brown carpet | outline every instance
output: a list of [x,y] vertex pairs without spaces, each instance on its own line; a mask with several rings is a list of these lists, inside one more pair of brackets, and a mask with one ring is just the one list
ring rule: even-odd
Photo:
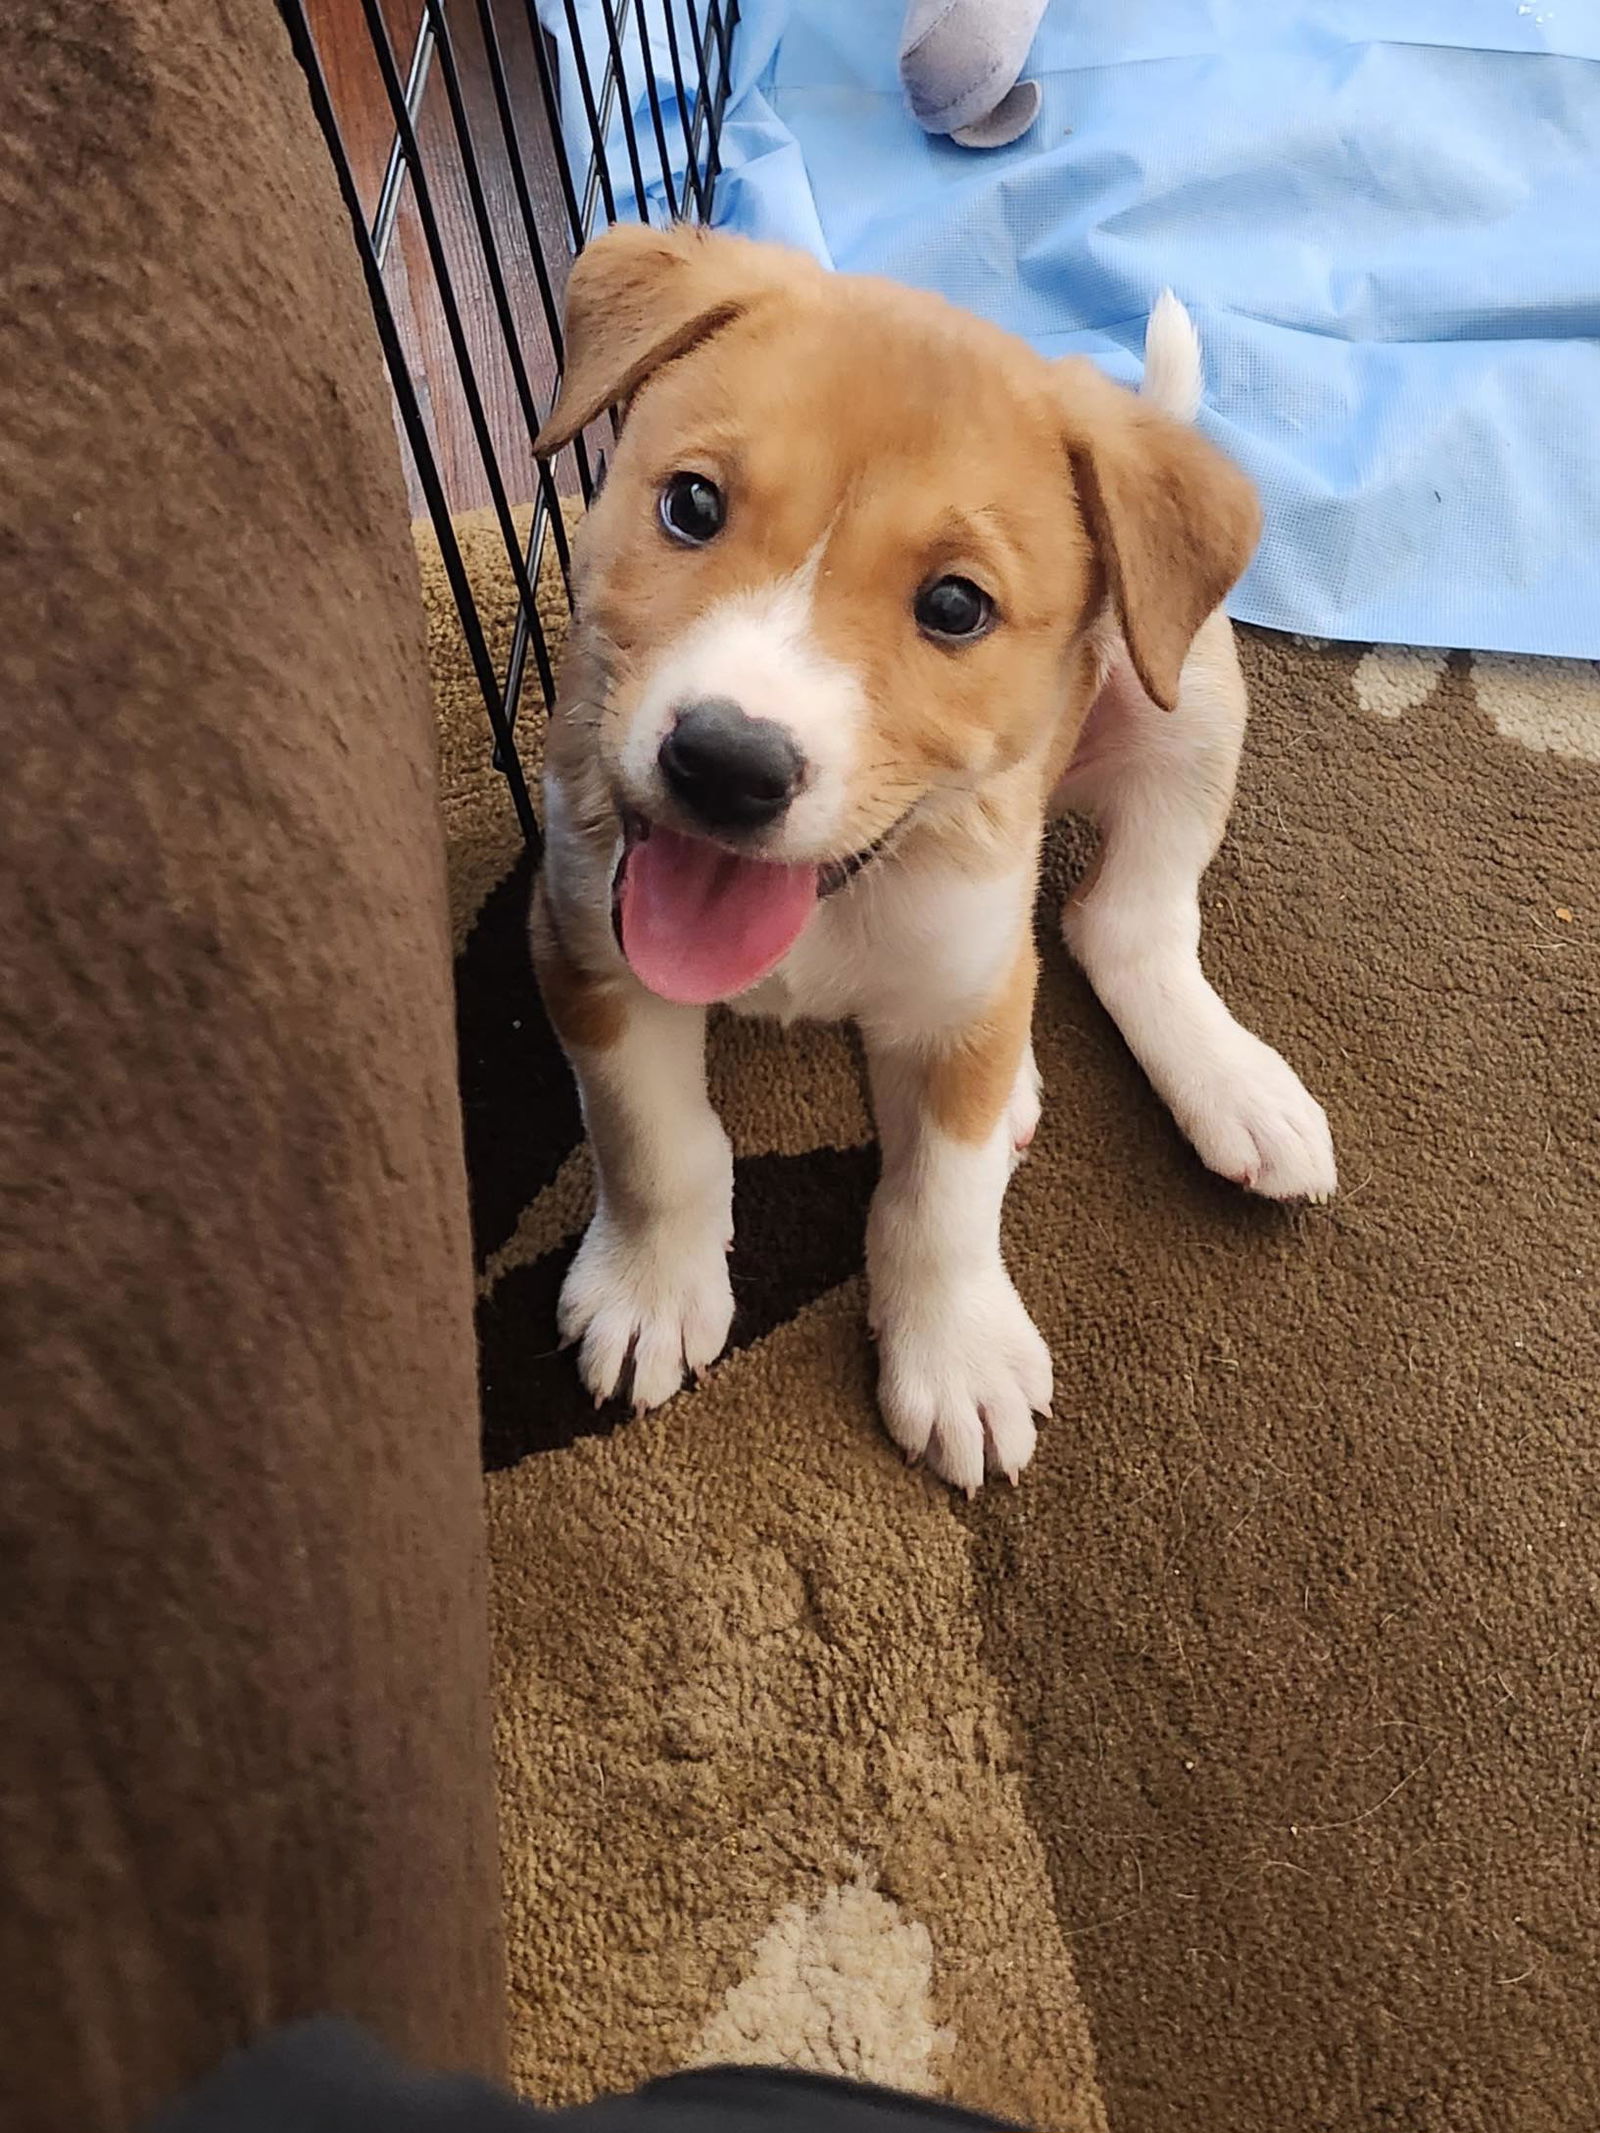
[[[697,2057],[766,2057],[868,2073],[1056,2128],[1580,2133],[1600,2100],[1600,1613],[1596,1550],[1600,852],[1600,678],[1593,668],[1245,640],[1256,713],[1239,811],[1208,893],[1209,960],[1234,1006],[1300,1066],[1334,1118],[1345,1190],[1330,1210],[1284,1215],[1214,1181],[1188,1152],[1059,947],[1047,944],[1038,1026],[1046,1120],[1007,1205],[1012,1266],[1058,1360],[1057,1416],[1023,1485],[966,1508],[898,1463],[874,1424],[859,1282],[862,1216],[875,1165],[849,1038],[718,1028],[713,1074],[739,1153],[735,1350],[700,1389],[643,1424],[592,1413],[553,1342],[553,1299],[587,1200],[576,1105],[536,1002],[521,933],[527,883],[435,566],[426,568],[447,753],[469,1154],[475,1186],[516,2068],[529,2087],[561,2099]],[[1076,847],[1055,839],[1043,938]],[[478,529],[471,547],[487,586],[494,552]]]

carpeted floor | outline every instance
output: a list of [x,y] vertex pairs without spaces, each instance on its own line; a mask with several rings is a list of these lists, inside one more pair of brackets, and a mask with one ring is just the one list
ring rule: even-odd
[[[860,1285],[861,1227],[875,1162],[849,1037],[718,1027],[713,1080],[739,1154],[735,1349],[699,1390],[639,1424],[592,1412],[553,1342],[553,1301],[589,1190],[573,1092],[538,1007],[523,939],[527,881],[436,561],[424,537],[452,837],[462,1053],[479,1259],[516,2071],[531,2091],[564,2100],[693,2059],[788,2059],[933,2091],[1065,2133],[1383,2128],[1415,2133],[1580,2133],[1600,2120],[1600,1426],[1600,677],[1593,668],[1244,640],[1256,708],[1239,811],[1208,890],[1209,963],[1241,1016],[1286,1051],[1331,1112],[1344,1188],[1331,1209],[1285,1215],[1211,1179],[1186,1149],[1057,944],[1051,925],[1074,840],[1053,844],[1038,1032],[1046,1119],[1007,1204],[1011,1266],[1057,1358],[1057,1414],[1019,1491],[991,1490],[970,1510],[898,1463],[875,1426]],[[512,607],[483,527],[467,543],[503,639]]]

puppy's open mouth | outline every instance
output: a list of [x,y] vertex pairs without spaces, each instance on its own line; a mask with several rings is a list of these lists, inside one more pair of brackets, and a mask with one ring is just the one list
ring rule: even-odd
[[790,864],[749,857],[632,814],[624,814],[624,849],[613,881],[612,914],[617,941],[636,976],[653,992],[680,1005],[707,1005],[748,991],[779,964],[803,931],[820,901],[845,885],[885,847],[887,837],[847,859],[823,864]]

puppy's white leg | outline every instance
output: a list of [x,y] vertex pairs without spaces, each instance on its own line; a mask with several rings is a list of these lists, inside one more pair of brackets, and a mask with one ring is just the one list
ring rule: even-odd
[[974,1027],[921,1044],[865,1030],[884,1169],[868,1221],[868,1268],[871,1320],[879,1345],[879,1403],[889,1432],[901,1449],[971,1496],[990,1467],[1015,1479],[1035,1450],[1034,1414],[1047,1412],[1052,1395],[1052,1359],[1003,1266],[1000,1237],[1001,1204],[1016,1160],[1014,1115],[1020,1090],[1028,1131],[1037,1115],[1037,1086],[1027,1045],[1034,953],[1028,943],[1024,968],[994,1015]]
[[632,1360],[631,1398],[636,1413],[658,1405],[718,1356],[726,1342],[734,1309],[726,1257],[732,1240],[732,1157],[730,1145],[705,1093],[705,1012],[664,1003],[629,978],[591,978],[569,962],[542,907],[536,907],[533,930],[535,958],[548,1011],[577,1077],[597,1177],[597,1209],[562,1287],[557,1321],[563,1342],[580,1342],[580,1374],[598,1404],[619,1390]]
[[1336,1189],[1336,1165],[1325,1114],[1280,1055],[1237,1023],[1204,975],[1199,958],[1199,884],[1225,829],[1245,722],[1244,686],[1227,622],[1218,615],[1203,628],[1187,668],[1178,709],[1168,714],[1149,702],[1123,660],[1114,669],[1090,718],[1080,750],[1055,798],[1060,805],[1093,815],[1103,839],[1097,861],[1063,913],[1064,937],[1136,1057],[1207,1165],[1268,1198],[1324,1200]]

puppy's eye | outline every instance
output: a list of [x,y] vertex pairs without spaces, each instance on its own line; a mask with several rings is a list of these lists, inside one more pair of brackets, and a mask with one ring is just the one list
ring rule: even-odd
[[686,545],[702,545],[712,540],[722,528],[725,518],[725,501],[717,485],[705,477],[691,472],[678,472],[669,477],[662,490],[659,507],[662,524],[673,539]]
[[988,595],[967,578],[952,575],[933,580],[918,591],[913,610],[918,626],[929,636],[948,641],[972,640],[985,633],[994,621],[994,606]]

